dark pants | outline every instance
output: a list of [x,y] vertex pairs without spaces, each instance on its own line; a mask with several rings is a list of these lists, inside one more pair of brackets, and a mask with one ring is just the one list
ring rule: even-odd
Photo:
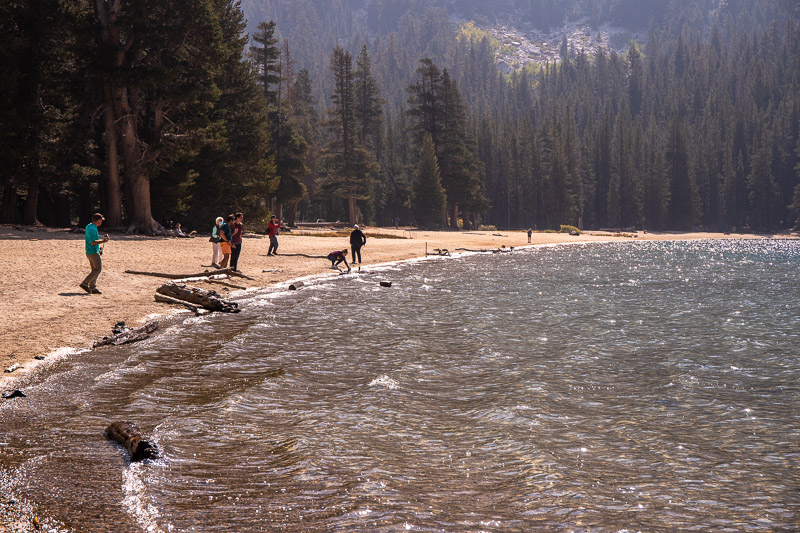
[[91,290],[92,289],[96,288],[96,281],[100,274],[102,270],[102,262],[100,254],[87,254],[88,259],[91,267],[91,271],[89,275],[83,280],[82,285],[88,286]]
[[360,249],[361,251],[361,246],[355,246],[351,244],[352,256],[352,260],[355,262],[361,263],[362,261],[361,254]]
[[269,235],[270,245],[268,251],[268,255],[273,253],[277,253],[278,245],[278,241],[277,236],[273,235]]
[[238,262],[241,251],[242,245],[241,243],[237,243],[235,248],[232,249],[231,262],[230,262],[232,270],[238,270]]

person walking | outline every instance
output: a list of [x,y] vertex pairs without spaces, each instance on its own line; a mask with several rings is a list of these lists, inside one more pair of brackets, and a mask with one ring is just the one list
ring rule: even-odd
[[212,229],[212,234],[209,240],[212,244],[213,249],[212,254],[212,262],[211,267],[216,268],[220,268],[219,264],[221,261],[223,256],[220,244],[221,240],[220,231],[221,226],[224,221],[223,217],[217,217],[215,221],[215,225]]
[[356,224],[350,235],[350,243],[352,251],[352,260],[354,265],[362,263],[361,248],[366,244],[366,237],[357,224]]
[[532,230],[529,228],[527,231],[528,243],[531,243],[532,234]]
[[220,227],[220,236],[221,240],[220,245],[223,255],[223,259],[220,264],[220,268],[224,269],[228,268],[228,262],[232,252],[232,233],[231,226],[235,218],[233,214],[226,216],[226,220]]
[[268,224],[268,232],[270,243],[268,250],[268,256],[272,256],[277,255],[278,243],[277,235],[280,229],[282,223],[280,220],[276,220],[276,216],[272,215]]
[[243,214],[239,212],[234,215],[234,220],[232,230],[232,246],[231,267],[234,271],[238,271],[238,262],[242,247],[243,223]]
[[92,218],[92,222],[88,223],[85,229],[85,252],[90,264],[91,271],[79,286],[88,293],[93,294],[103,294],[96,286],[96,282],[102,270],[102,261],[101,259],[102,251],[99,246],[109,241],[108,234],[101,240],[99,236],[99,227],[105,219],[101,213],[95,213]]

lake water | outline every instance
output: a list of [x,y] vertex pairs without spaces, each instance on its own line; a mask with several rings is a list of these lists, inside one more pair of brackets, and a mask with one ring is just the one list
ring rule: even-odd
[[[623,243],[536,247],[511,253],[431,259],[318,280],[295,292],[274,289],[248,293],[241,314],[188,320],[153,339],[135,345],[101,349],[51,363],[25,391],[30,397],[0,402],[0,487],[31,503],[47,527],[65,531],[354,531],[796,531],[800,522],[800,242],[763,240]],[[130,420],[156,439],[164,459],[130,465],[125,452],[102,437],[104,428],[114,420]],[[392,280],[392,288],[379,287],[379,280]]]

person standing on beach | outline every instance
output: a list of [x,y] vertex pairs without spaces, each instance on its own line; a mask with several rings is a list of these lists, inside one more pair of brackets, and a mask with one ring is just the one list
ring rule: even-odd
[[102,270],[101,252],[99,245],[108,242],[109,239],[107,235],[101,240],[99,236],[99,227],[105,219],[101,213],[95,213],[92,218],[92,222],[87,225],[85,229],[85,251],[91,267],[91,272],[83,281],[79,286],[86,292],[92,294],[103,294],[96,286],[96,282]]
[[528,243],[531,243],[532,235],[532,230],[529,228],[527,231]]
[[362,263],[361,250],[362,246],[364,246],[366,242],[365,234],[361,231],[357,223],[350,235],[350,243],[352,251],[352,260],[354,265]]
[[211,267],[216,268],[220,268],[219,264],[221,261],[223,256],[220,244],[221,240],[220,231],[221,226],[224,221],[223,217],[217,217],[215,221],[215,225],[212,229],[212,233],[209,240],[212,244],[213,249],[212,254],[212,262]]
[[228,262],[232,252],[232,234],[231,225],[235,218],[233,215],[228,215],[225,222],[220,226],[220,236],[221,240],[220,245],[223,256],[223,260],[220,264],[220,268],[224,269],[228,267]]
[[231,267],[234,271],[238,271],[238,262],[242,246],[243,222],[243,214],[239,212],[234,215],[234,221],[232,231],[232,246]]
[[272,215],[268,224],[268,232],[270,243],[267,256],[271,256],[277,255],[278,243],[277,235],[282,223],[280,220],[276,220],[276,216]]

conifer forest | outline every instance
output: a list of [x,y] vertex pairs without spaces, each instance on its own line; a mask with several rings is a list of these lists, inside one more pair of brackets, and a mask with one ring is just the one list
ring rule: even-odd
[[106,226],[151,235],[175,223],[208,233],[216,216],[243,211],[251,228],[262,228],[272,213],[292,224],[318,220],[434,228],[613,228],[771,232],[800,227],[800,4],[793,0],[339,0],[4,0],[0,5],[0,224],[85,225],[98,210],[106,216]]

